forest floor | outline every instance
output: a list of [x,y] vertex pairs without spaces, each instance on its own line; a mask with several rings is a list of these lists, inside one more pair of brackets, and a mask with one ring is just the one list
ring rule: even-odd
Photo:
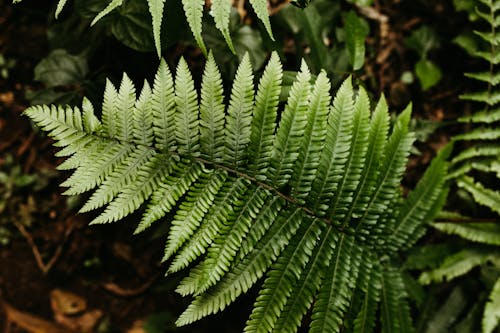
[[[97,227],[87,227],[92,216],[76,214],[80,203],[62,195],[63,189],[58,186],[69,174],[54,170],[61,161],[54,157],[56,149],[51,146],[51,140],[36,132],[22,112],[29,105],[24,93],[29,89],[36,90],[40,84],[33,81],[33,67],[48,53],[45,19],[30,20],[7,1],[0,1],[0,53],[17,61],[6,79],[0,79],[0,329],[7,333],[28,332],[35,333],[48,332],[143,332],[141,323],[147,320],[153,323],[163,322],[165,332],[213,332],[240,332],[254,298],[252,293],[240,300],[227,311],[184,329],[176,329],[173,323],[176,317],[188,303],[173,291],[181,276],[163,277],[166,268],[161,263],[164,240],[148,233],[138,236],[132,236],[133,223],[121,223]],[[464,88],[460,59],[462,51],[448,43],[443,45],[433,56],[445,74],[439,85],[423,93],[417,84],[406,85],[400,81],[401,74],[412,67],[416,57],[404,44],[403,39],[421,24],[433,24],[442,36],[452,36],[460,20],[447,20],[453,11],[448,1],[427,2],[425,9],[417,9],[418,5],[403,6],[397,1],[379,1],[375,8],[388,17],[388,24],[376,28],[378,36],[368,42],[378,55],[377,59],[367,59],[367,73],[378,78],[374,93],[382,91],[388,96],[390,104],[398,108],[411,100],[414,104],[414,117],[426,121],[446,121],[465,111],[465,106],[457,97]],[[412,187],[437,150],[446,143],[453,129],[440,129],[424,142],[416,143],[421,154],[412,157],[404,186]],[[380,43],[381,32],[385,34],[384,44]],[[432,125],[423,125],[423,132]]]

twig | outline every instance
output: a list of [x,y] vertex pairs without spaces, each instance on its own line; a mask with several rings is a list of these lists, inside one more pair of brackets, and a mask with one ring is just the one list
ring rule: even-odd
[[47,274],[52,268],[55,264],[61,255],[64,246],[69,236],[73,230],[73,224],[70,225],[64,236],[64,238],[60,245],[57,248],[53,255],[47,263],[44,262],[40,252],[32,236],[20,222],[14,221],[14,224],[19,231],[27,241],[31,248],[36,261],[37,265],[43,274]]
[[160,275],[161,274],[155,274],[152,278],[147,281],[142,285],[136,288],[132,289],[125,289],[115,283],[111,282],[102,284],[102,288],[109,292],[119,296],[126,297],[131,297],[139,295],[143,293],[153,285],[153,284]]

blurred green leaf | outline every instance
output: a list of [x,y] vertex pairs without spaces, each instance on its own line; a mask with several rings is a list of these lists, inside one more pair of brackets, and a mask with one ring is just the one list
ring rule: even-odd
[[431,61],[426,59],[422,59],[415,65],[415,72],[419,80],[423,90],[427,90],[439,82],[442,78],[442,74],[440,68]]
[[173,332],[178,330],[175,325],[175,320],[176,320],[175,316],[171,313],[166,311],[164,312],[154,313],[148,316],[143,324],[143,328],[146,333],[158,333]]
[[457,320],[461,314],[464,310],[467,304],[467,299],[464,290],[460,287],[456,287],[451,293],[449,297],[445,301],[428,323],[425,333],[435,333],[450,332],[450,328]]
[[369,32],[369,27],[366,21],[358,16],[351,10],[347,15],[345,19],[345,34],[347,49],[349,53],[349,59],[354,71],[357,70],[363,66],[365,58],[365,40]]
[[410,36],[405,39],[405,43],[408,48],[412,49],[418,53],[421,58],[426,58],[429,51],[433,49],[438,48],[440,45],[439,37],[433,29],[427,26],[423,26],[413,32]]
[[153,35],[151,28],[151,19],[146,1],[136,1],[127,1],[115,10],[112,15],[113,17],[111,26],[111,30],[114,36],[122,43],[128,47],[138,51],[152,51],[155,49]]
[[44,58],[35,68],[35,80],[43,82],[48,87],[62,86],[82,82],[88,72],[87,60],[81,56],[69,54],[66,50],[60,49],[56,49],[50,53],[48,57]]
[[373,4],[373,0],[348,0],[348,2],[362,7],[367,7],[372,5]]

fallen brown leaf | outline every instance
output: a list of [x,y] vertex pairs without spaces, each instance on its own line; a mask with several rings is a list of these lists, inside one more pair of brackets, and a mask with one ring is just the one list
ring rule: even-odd
[[46,320],[42,318],[19,310],[13,307],[5,302],[2,302],[5,313],[7,325],[6,324],[7,330],[5,333],[8,333],[9,328],[14,324],[18,327],[31,333],[78,333],[76,331],[62,327],[55,323]]

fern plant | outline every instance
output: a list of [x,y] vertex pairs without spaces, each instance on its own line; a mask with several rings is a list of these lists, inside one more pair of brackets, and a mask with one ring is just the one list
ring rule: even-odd
[[329,78],[322,71],[313,82],[304,62],[290,90],[286,105],[281,107],[279,99],[282,88],[282,66],[277,55],[273,53],[255,91],[251,64],[246,54],[237,71],[229,101],[226,107],[220,75],[212,55],[208,56],[199,96],[185,60],[181,59],[177,67],[174,80],[166,63],[161,61],[152,89],[146,81],[139,97],[131,80],[125,74],[118,90],[108,80],[104,95],[101,121],[96,117],[91,103],[85,99],[82,107],[32,106],[24,112],[63,148],[57,155],[69,157],[58,169],[77,169],[64,184],[69,196],[96,189],[81,211],[85,212],[107,206],[91,224],[115,222],[143,206],[144,212],[136,230],[141,232],[170,213],[170,225],[164,259],[170,261],[169,274],[194,265],[176,290],[195,299],[177,320],[177,325],[185,325],[222,310],[265,276],[244,332],[296,332],[307,310],[312,307],[310,332],[373,331],[378,313],[384,333],[411,331],[411,317],[399,265],[399,254],[417,241],[424,231],[424,226],[443,205],[447,148],[434,160],[415,189],[405,200],[400,192],[400,183],[415,135],[409,131],[410,107],[400,114],[391,130],[386,102],[382,97],[371,116],[369,99],[363,87],[355,91],[350,78],[346,79],[331,102]]
[[[182,0],[183,7],[188,23],[196,41],[205,55],[208,53],[202,36],[202,17],[205,4],[205,0]],[[233,53],[236,53],[231,39],[229,26],[231,9],[232,5],[230,0],[212,0],[211,5],[210,12],[214,19],[216,27],[222,34],[227,44]],[[156,51],[159,57],[161,56],[161,27],[164,14],[165,0],[147,0],[148,5],[152,20],[152,28]],[[267,0],[249,0],[257,16],[263,24],[270,37],[274,40],[267,7]],[[91,25],[95,24],[104,17],[123,4],[124,0],[110,0],[108,4],[93,20]],[[57,18],[65,7],[67,0],[59,0],[57,4],[55,15]],[[18,3],[23,0],[13,0],[13,3]]]
[[467,142],[470,146],[455,157],[452,161],[452,171],[449,178],[456,179],[457,185],[471,194],[476,202],[491,209],[500,216],[500,192],[494,188],[494,184],[491,188],[475,179],[472,175],[479,172],[487,176],[492,174],[493,182],[500,181],[500,74],[498,67],[500,60],[500,36],[497,31],[500,27],[500,0],[479,0],[479,4],[484,6],[476,9],[478,16],[489,25],[490,31],[486,32],[480,31],[474,31],[487,45],[485,49],[473,47],[471,43],[462,43],[469,53],[487,62],[487,70],[479,73],[466,73],[466,76],[480,82],[481,89],[476,92],[462,95],[462,99],[480,103],[484,109],[470,116],[460,118],[461,122],[468,123],[473,127],[470,131],[454,137],[455,141]]
[[[480,82],[481,89],[476,92],[462,95],[462,99],[480,103],[484,109],[470,116],[460,118],[461,122],[468,123],[472,128],[469,132],[453,137],[455,141],[470,145],[453,158],[451,162],[449,179],[456,182],[458,187],[470,193],[475,202],[490,209],[491,213],[500,215],[500,193],[497,189],[500,182],[500,72],[498,68],[500,61],[500,39],[497,31],[500,26],[500,0],[478,0],[476,13],[490,28],[489,32],[475,31],[486,47],[482,48],[476,43],[458,42],[471,54],[487,62],[487,70],[479,73],[466,73],[466,76]],[[427,284],[433,282],[450,281],[471,272],[475,268],[485,269],[488,264],[494,267],[493,281],[486,300],[479,298],[476,302],[482,310],[482,331],[486,333],[493,332],[500,322],[500,256],[498,245],[500,245],[500,230],[497,217],[488,223],[454,214],[444,213],[442,218],[449,223],[433,223],[435,228],[447,234],[456,235],[473,242],[465,248],[450,252],[438,250],[434,255],[436,259],[420,277],[420,282]],[[425,252],[427,247],[421,250]]]

